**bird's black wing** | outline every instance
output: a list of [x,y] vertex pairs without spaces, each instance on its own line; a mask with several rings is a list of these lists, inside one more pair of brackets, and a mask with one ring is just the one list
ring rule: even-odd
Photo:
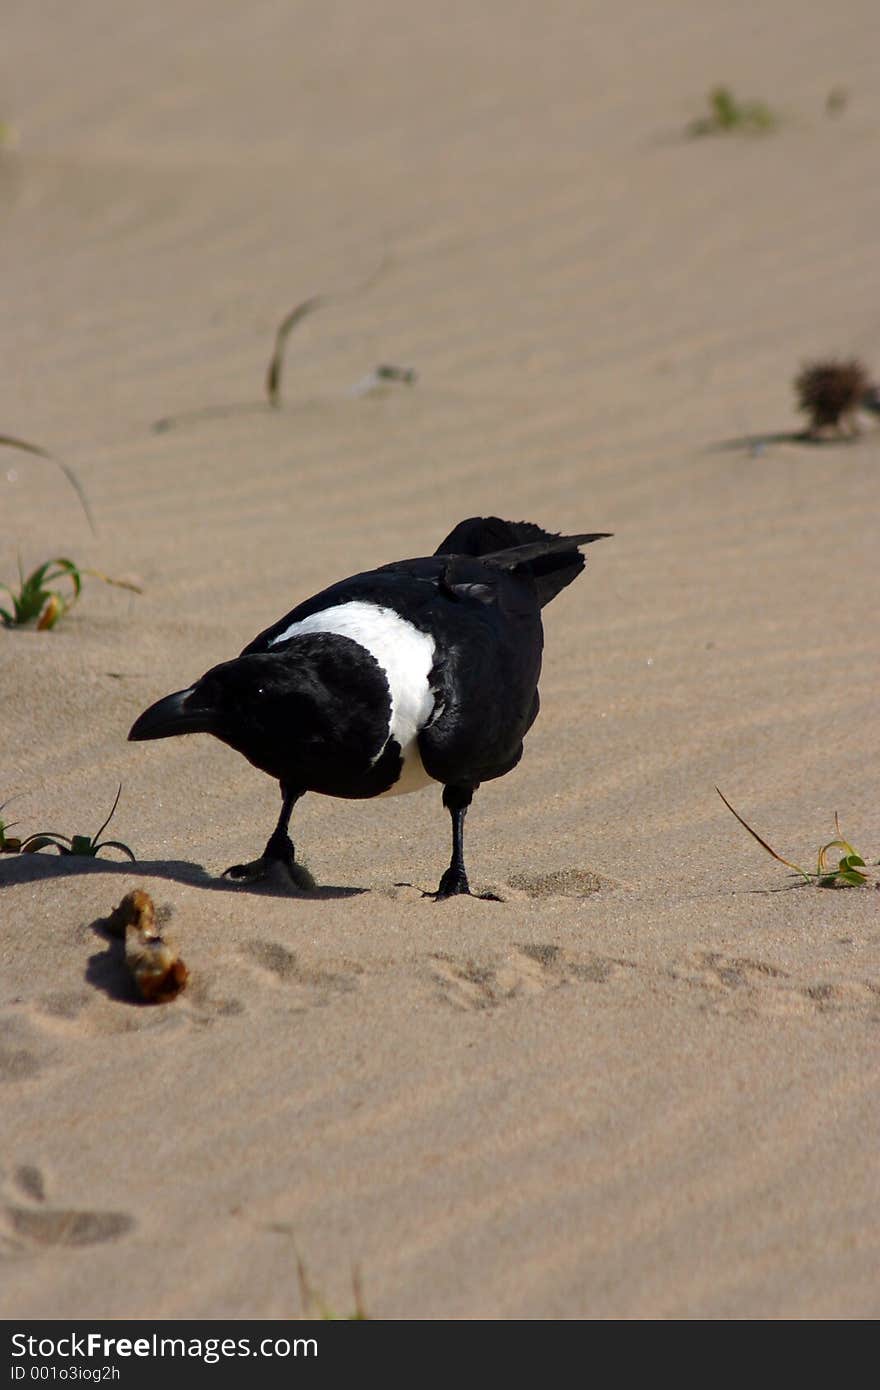
[[422,760],[428,774],[445,784],[471,785],[500,776],[515,766],[522,754],[522,739],[538,713],[537,683],[540,676],[543,636],[539,605],[532,579],[494,569],[478,560],[454,557],[445,561],[432,614],[440,634],[431,682],[434,693],[434,715],[418,738]]
[[344,579],[299,604],[252,640],[241,654],[284,648],[277,638],[291,625],[328,608],[355,601],[369,602],[388,606],[427,631],[431,628],[424,618],[425,605],[433,601],[436,592],[464,600],[466,587],[472,586],[470,597],[487,605],[510,602],[514,590],[498,583],[498,571],[506,571],[532,583],[541,608],[581,572],[585,561],[578,548],[605,536],[607,532],[566,536],[548,533],[532,523],[511,523],[492,517],[469,519],[458,524],[433,556],[402,560]]
[[263,651],[281,652],[285,645],[277,639],[292,625],[326,610],[353,602],[363,602],[389,608],[421,630],[433,632],[431,607],[442,598],[460,601],[465,598],[468,585],[472,586],[471,599],[486,603],[495,602],[498,585],[498,572],[481,570],[478,562],[457,560],[450,557],[422,557],[415,559],[396,562],[340,581],[303,602],[258,635],[243,651],[242,655]]
[[365,602],[387,607],[433,638],[436,658],[428,680],[434,695],[433,715],[418,738],[423,762],[430,775],[443,783],[473,783],[502,775],[520,759],[523,736],[537,713],[536,685],[540,671],[543,636],[535,586],[530,578],[467,556],[441,556],[402,561],[341,581],[304,602],[257,637],[243,652],[284,652],[285,642],[277,640],[291,625],[320,612],[350,602]]

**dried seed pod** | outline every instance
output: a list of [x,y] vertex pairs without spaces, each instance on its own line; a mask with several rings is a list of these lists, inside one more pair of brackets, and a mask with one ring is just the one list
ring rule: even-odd
[[806,364],[796,378],[794,384],[799,409],[809,417],[809,432],[814,436],[829,427],[841,433],[858,433],[857,411],[872,408],[871,401],[876,391],[863,364],[855,358],[844,361],[830,360]]

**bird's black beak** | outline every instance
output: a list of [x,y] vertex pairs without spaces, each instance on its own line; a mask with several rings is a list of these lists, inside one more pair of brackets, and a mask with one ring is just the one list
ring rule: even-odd
[[212,710],[191,702],[195,686],[165,697],[151,706],[136,720],[128,735],[129,741],[139,741],[163,738],[183,734],[200,732],[213,733],[215,720]]

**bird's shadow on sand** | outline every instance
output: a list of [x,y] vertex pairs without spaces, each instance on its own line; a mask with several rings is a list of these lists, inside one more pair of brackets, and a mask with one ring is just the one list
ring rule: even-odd
[[358,896],[370,891],[364,888],[345,886],[321,885],[309,890],[300,889],[287,879],[244,884],[210,874],[200,864],[178,860],[139,860],[132,862],[82,856],[41,853],[4,856],[0,861],[0,887],[15,883],[33,883],[94,874],[128,878],[140,874],[236,895],[301,899],[312,901],[335,900]]

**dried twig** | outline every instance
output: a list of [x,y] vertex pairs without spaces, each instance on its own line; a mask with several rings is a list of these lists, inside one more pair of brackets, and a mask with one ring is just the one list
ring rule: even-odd
[[314,311],[324,302],[324,296],[312,296],[293,308],[285,317],[277,328],[273,353],[268,366],[265,387],[269,404],[272,408],[278,408],[281,402],[280,387],[284,353],[288,336],[297,323]]
[[273,350],[267,369],[265,381],[266,402],[240,402],[227,405],[208,406],[174,416],[163,417],[152,424],[153,432],[167,432],[183,421],[191,422],[203,419],[223,417],[235,414],[258,413],[268,408],[277,410],[281,405],[281,380],[287,341],[294,327],[315,310],[328,304],[359,296],[369,290],[383,276],[391,262],[390,253],[386,247],[379,262],[366,277],[353,286],[330,295],[319,294],[300,302],[286,314],[276,329]]

